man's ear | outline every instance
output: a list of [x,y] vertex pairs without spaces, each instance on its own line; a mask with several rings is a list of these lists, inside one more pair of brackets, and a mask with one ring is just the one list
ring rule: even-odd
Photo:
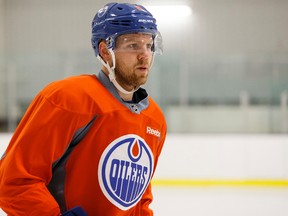
[[106,43],[103,41],[102,40],[99,44],[99,53],[102,58],[105,62],[107,62],[111,60],[111,55],[109,51],[108,50]]

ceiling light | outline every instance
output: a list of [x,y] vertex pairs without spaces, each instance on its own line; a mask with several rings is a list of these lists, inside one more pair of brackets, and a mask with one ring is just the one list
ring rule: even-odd
[[186,18],[192,15],[192,9],[187,5],[161,5],[163,6],[157,5],[152,5],[150,6],[145,6],[153,15],[157,20],[158,21],[166,21],[177,20],[182,18]]

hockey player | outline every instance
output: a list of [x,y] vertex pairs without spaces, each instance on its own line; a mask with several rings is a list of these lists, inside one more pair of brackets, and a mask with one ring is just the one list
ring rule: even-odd
[[95,216],[151,216],[154,212],[148,207],[152,201],[151,182],[166,135],[166,123],[162,112],[158,106],[141,86],[146,82],[155,54],[162,52],[162,41],[156,25],[156,21],[151,14],[142,5],[110,3],[98,11],[92,22],[92,45],[96,55],[103,64],[102,70],[96,75],[80,75],[53,82],[47,86],[37,95],[28,108],[17,128],[0,162],[0,207],[10,216],[26,215],[35,216],[84,215]]

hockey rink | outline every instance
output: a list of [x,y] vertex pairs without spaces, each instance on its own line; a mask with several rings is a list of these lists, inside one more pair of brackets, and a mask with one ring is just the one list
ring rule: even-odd
[[[192,216],[232,216],[259,216],[288,216],[288,184],[286,180],[288,176],[288,164],[287,160],[288,150],[288,136],[264,135],[174,135],[168,135],[165,147],[162,155],[153,181],[154,201],[151,206],[154,210],[154,216],[173,216],[177,215]],[[0,134],[0,152],[3,153],[9,141],[11,134]],[[7,215],[2,211],[0,211],[0,215]]]

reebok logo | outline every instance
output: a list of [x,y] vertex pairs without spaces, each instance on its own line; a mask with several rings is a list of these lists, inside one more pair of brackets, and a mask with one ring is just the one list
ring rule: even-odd
[[156,129],[152,129],[151,127],[147,126],[146,131],[146,133],[156,136],[160,138],[161,133]]

